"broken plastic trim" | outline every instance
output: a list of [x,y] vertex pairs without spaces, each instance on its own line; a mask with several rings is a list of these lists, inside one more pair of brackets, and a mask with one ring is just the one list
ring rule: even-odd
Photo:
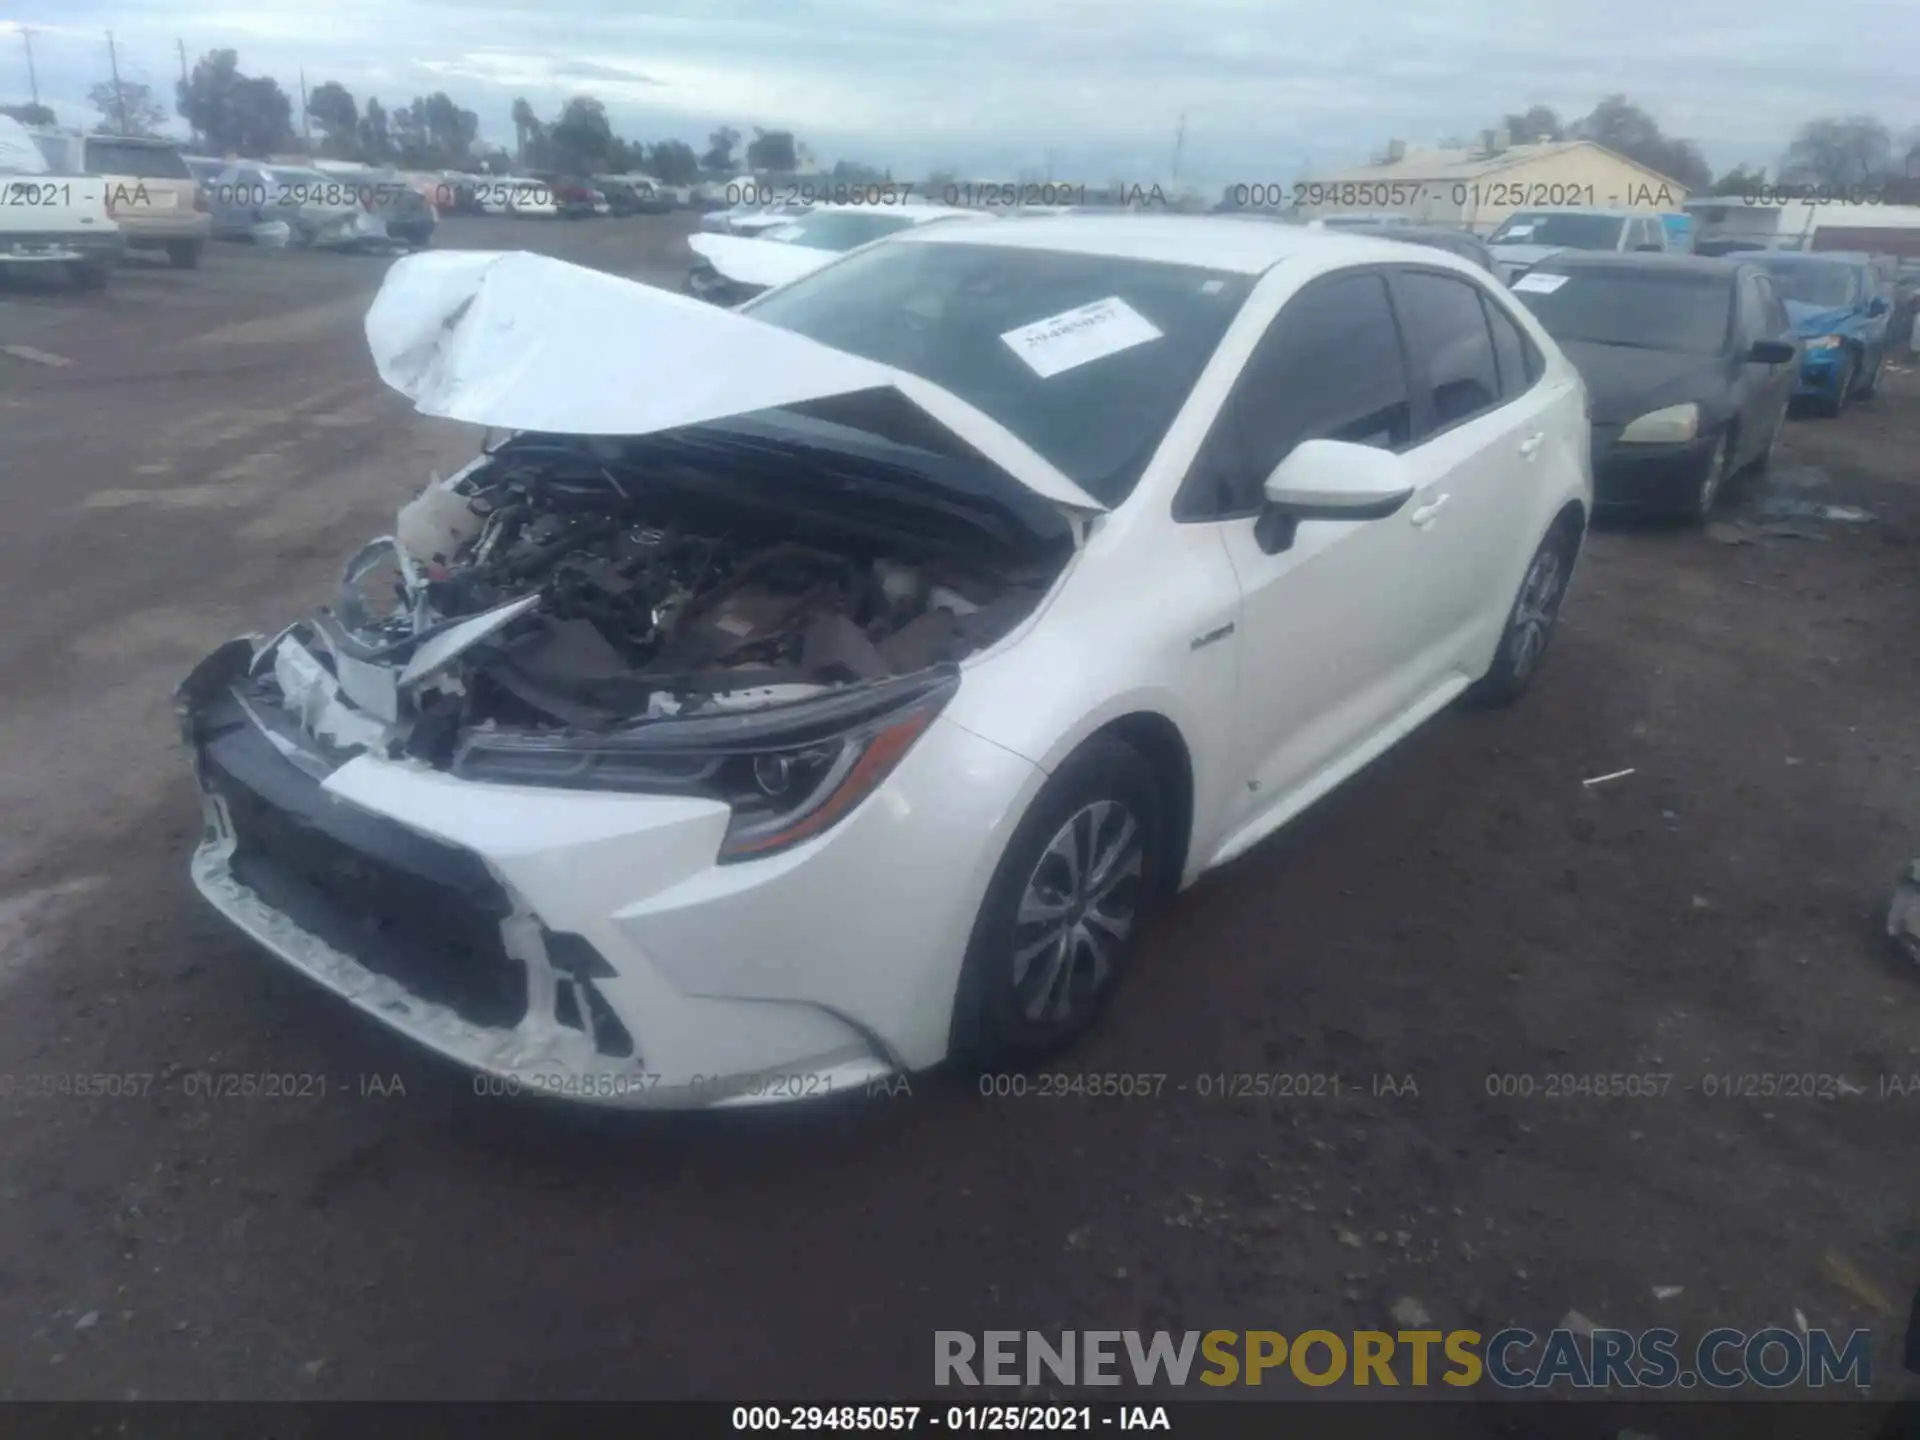
[[827,830],[881,784],[958,689],[958,669],[949,665],[908,677],[855,687],[768,710],[653,721],[610,735],[558,735],[511,731],[470,732],[453,758],[452,773],[471,780],[640,793],[704,796],[727,804],[733,812],[717,858],[720,862],[756,858],[790,847]]

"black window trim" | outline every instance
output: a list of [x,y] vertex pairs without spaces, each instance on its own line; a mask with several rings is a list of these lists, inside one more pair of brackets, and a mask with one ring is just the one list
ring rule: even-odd
[[[1455,270],[1400,262],[1391,267],[1388,278],[1390,296],[1411,388],[1412,440],[1406,449],[1414,449],[1463,426],[1475,423],[1518,400],[1526,391],[1511,397],[1499,393],[1494,404],[1458,418],[1443,426],[1433,427],[1432,376],[1424,358],[1415,358],[1407,343],[1398,278],[1402,275],[1415,274],[1432,275],[1466,284],[1480,294],[1482,303],[1482,325],[1493,358],[1496,381],[1504,392],[1504,384],[1499,378],[1498,352],[1484,309],[1490,290],[1472,275]],[[1522,341],[1530,340],[1522,326]]]
[[1391,273],[1395,266],[1378,262],[1364,262],[1325,271],[1316,275],[1290,294],[1265,324],[1223,401],[1216,409],[1171,501],[1170,516],[1176,524],[1214,524],[1258,518],[1264,508],[1259,504],[1237,510],[1197,513],[1193,492],[1203,479],[1201,462],[1220,424],[1231,412],[1239,395],[1239,388],[1279,321],[1301,298],[1322,285],[1360,275],[1377,275],[1383,282],[1383,296],[1395,334],[1409,388],[1409,442],[1388,448],[1390,454],[1403,454],[1419,443],[1417,396],[1414,392],[1415,374],[1409,358],[1405,333],[1394,300]]

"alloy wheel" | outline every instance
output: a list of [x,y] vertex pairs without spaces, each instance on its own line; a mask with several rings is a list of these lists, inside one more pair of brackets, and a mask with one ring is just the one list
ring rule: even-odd
[[1118,800],[1093,801],[1073,814],[1052,838],[1034,867],[1015,915],[1012,982],[1017,1005],[1028,1020],[1055,1026],[1069,1021],[1092,1004],[1114,978],[1116,954],[1133,929],[1140,908],[1144,861],[1143,833],[1133,813]]
[[1545,651],[1566,581],[1566,568],[1559,547],[1546,546],[1537,554],[1524,580],[1513,614],[1512,669],[1515,678],[1522,680],[1529,676]]

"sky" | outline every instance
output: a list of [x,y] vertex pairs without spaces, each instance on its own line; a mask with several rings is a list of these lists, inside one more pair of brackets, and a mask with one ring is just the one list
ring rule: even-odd
[[189,63],[210,48],[235,48],[244,74],[272,74],[296,100],[302,67],[309,87],[330,79],[390,107],[439,88],[479,115],[483,138],[511,146],[510,103],[522,95],[546,118],[577,93],[600,98],[619,133],[638,140],[685,139],[701,150],[715,127],[791,129],[819,161],[856,160],[912,177],[943,168],[965,176],[1202,185],[1283,183],[1361,163],[1395,137],[1417,149],[1494,125],[1501,114],[1545,103],[1570,120],[1616,90],[1652,112],[1667,133],[1696,140],[1717,172],[1739,163],[1774,165],[1799,122],[1823,114],[1875,114],[1900,134],[1920,126],[1920,2],[1902,0],[1600,0],[1548,6],[1486,0],[1346,0],[1315,5],[1268,0],[462,0],[0,0],[0,104],[30,98],[23,27],[29,30],[41,97],[68,124],[96,123],[85,92],[108,75],[107,30],[114,32],[122,79],[147,82],[170,107],[183,41]]

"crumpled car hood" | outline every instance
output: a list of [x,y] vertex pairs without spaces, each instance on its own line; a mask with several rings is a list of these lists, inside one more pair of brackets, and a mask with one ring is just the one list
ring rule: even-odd
[[839,258],[836,252],[751,237],[693,233],[688,238],[689,247],[712,265],[721,276],[738,284],[771,287],[808,274]]
[[366,317],[365,332],[380,377],[424,414],[481,425],[554,434],[637,436],[787,405],[869,392],[930,419],[1031,490],[1074,513],[1101,513],[1107,508],[1014,434],[960,397],[924,379],[702,301],[532,253],[442,251],[409,256],[391,265]]
[[1844,333],[1854,328],[1861,318],[1849,307],[1828,307],[1787,299],[1785,306],[1797,335],[1804,337],[1818,336],[1837,332]]

